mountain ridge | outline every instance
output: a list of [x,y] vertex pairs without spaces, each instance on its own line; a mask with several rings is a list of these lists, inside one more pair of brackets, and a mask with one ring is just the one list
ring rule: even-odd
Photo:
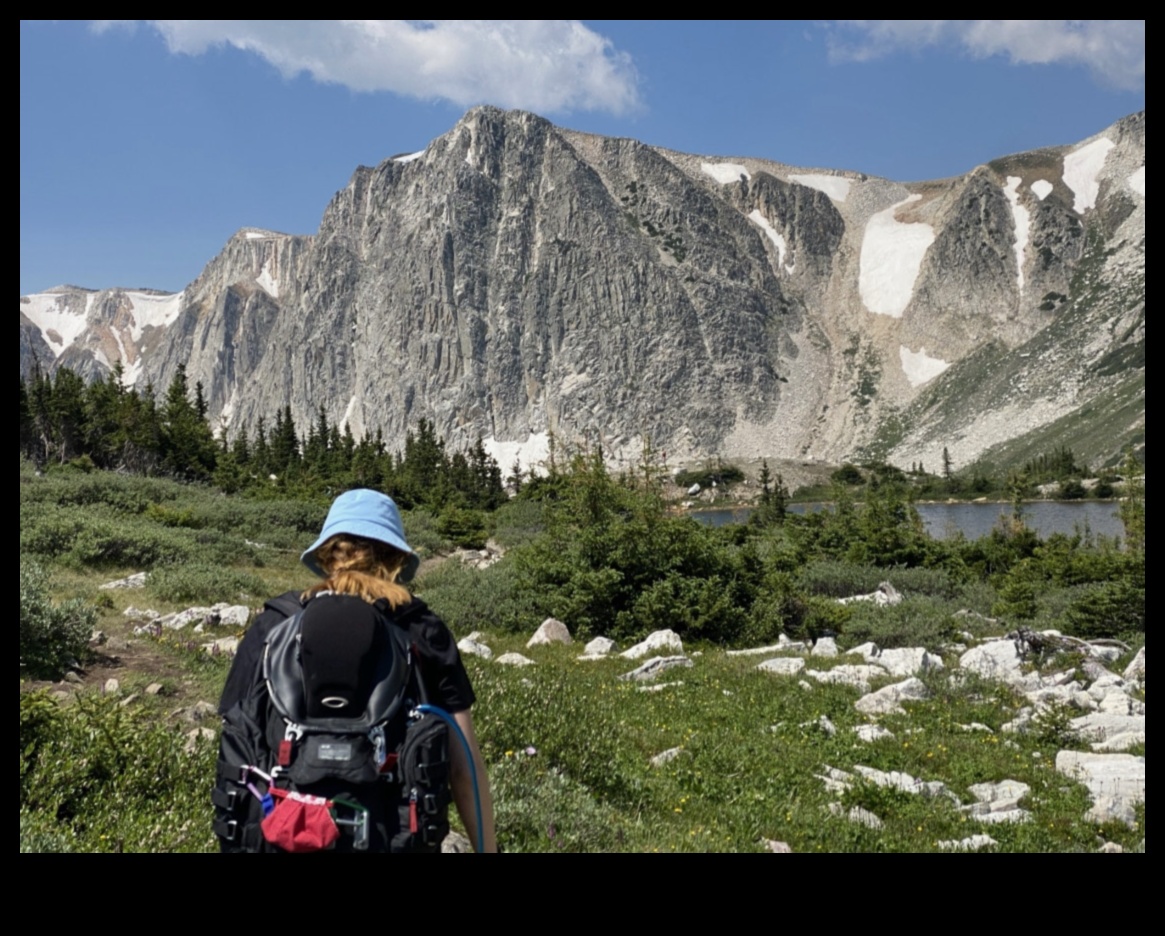
[[[69,291],[22,297],[21,367],[70,365],[91,378],[120,358],[133,378],[164,387],[181,363],[205,387],[211,415],[236,430],[288,403],[299,422],[322,406],[357,432],[382,430],[389,445],[400,445],[410,424],[427,417],[455,445],[482,436],[499,460],[539,461],[552,431],[568,443],[587,437],[615,456],[637,453],[644,436],[681,459],[705,456],[842,459],[862,453],[907,465],[949,447],[957,462],[967,463],[1010,439],[1049,426],[1143,369],[1144,271],[1144,112],[1128,116],[1078,144],[1008,155],[947,179],[902,184],[852,171],[803,168],[751,157],[707,157],[564,129],[534,115],[480,106],[420,151],[358,168],[327,206],[312,236],[243,228],[169,306],[144,290]],[[1004,378],[985,371],[971,389],[949,391],[994,342],[1017,367]],[[1088,456],[1105,457],[1143,431],[1143,409]],[[1022,359],[1020,348],[1067,316],[1071,329]],[[1088,367],[1122,355],[1127,366],[1109,374]]]

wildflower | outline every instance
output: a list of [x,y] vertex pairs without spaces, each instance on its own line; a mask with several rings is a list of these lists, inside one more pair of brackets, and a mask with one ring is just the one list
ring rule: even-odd
[[533,746],[526,746],[524,753],[528,756],[534,756],[538,753],[536,748]]

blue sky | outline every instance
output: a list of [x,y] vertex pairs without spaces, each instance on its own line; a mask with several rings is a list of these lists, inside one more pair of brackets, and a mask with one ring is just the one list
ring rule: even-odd
[[359,164],[373,165],[392,155],[417,150],[452,126],[469,106],[483,102],[535,111],[561,125],[707,155],[761,157],[801,166],[851,169],[902,180],[948,177],[1010,152],[1077,141],[1144,107],[1144,21],[855,21],[688,23],[576,21],[317,21],[22,22],[20,32],[20,294],[64,284],[182,289],[239,228],[248,225],[295,233],[314,233],[327,202]]

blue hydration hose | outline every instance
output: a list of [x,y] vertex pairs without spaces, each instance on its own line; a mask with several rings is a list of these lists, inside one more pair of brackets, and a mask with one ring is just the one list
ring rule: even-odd
[[479,853],[483,852],[483,833],[482,812],[474,757],[468,741],[460,727],[449,713],[436,706],[428,704],[421,704],[416,707],[416,711],[425,714],[434,714],[451,727],[459,739],[464,750],[469,767],[473,791],[477,828],[477,840],[474,844],[475,852]]

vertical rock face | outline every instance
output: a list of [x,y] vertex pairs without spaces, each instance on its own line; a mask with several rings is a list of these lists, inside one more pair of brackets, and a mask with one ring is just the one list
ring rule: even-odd
[[[700,157],[564,130],[530,114],[477,107],[421,153],[358,169],[327,208],[317,234],[307,238],[243,229],[181,295],[63,288],[21,300],[21,371],[64,363],[92,376],[121,360],[129,378],[166,386],[180,363],[203,384],[211,415],[241,429],[288,403],[297,422],[323,407],[358,433],[381,430],[392,446],[423,416],[456,445],[483,436],[491,449],[534,460],[550,431],[569,443],[586,437],[612,452],[636,450],[643,436],[676,455],[841,457],[859,448],[903,462],[951,444],[956,460],[1063,415],[1137,371],[1136,342],[1143,348],[1144,256],[1144,114],[1125,119],[1084,144],[1006,157],[959,178],[907,185],[835,171],[806,172],[763,160]],[[975,416],[999,414],[1029,396],[1034,422],[1000,438],[957,420],[968,396],[960,377],[982,397]],[[1108,371],[1063,387],[1065,376],[1107,359]],[[1034,351],[1026,346],[1074,315],[1072,328]],[[1015,365],[981,374],[984,355]]]

